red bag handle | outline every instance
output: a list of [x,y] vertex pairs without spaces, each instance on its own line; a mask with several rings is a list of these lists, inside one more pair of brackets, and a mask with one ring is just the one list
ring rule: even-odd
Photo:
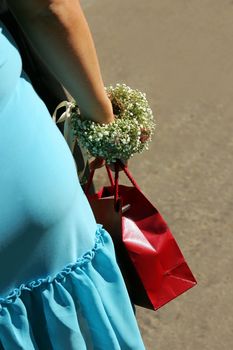
[[[129,171],[127,165],[123,164],[121,160],[117,160],[114,164],[115,170],[115,176],[114,180],[109,166],[105,165],[107,172],[111,185],[112,186],[114,186],[114,200],[116,211],[119,206],[118,207],[119,195],[119,172],[120,166],[124,172],[129,179],[133,186],[137,188],[140,192],[141,191],[138,185],[132,175]],[[85,194],[88,194],[91,185],[93,180],[94,172],[95,174],[95,169],[93,169],[90,173],[87,183],[84,190]]]
[[[84,194],[88,194],[89,191],[93,180],[94,174],[96,169],[92,169],[94,170],[91,170],[89,175],[88,180],[85,186],[84,192],[86,193]],[[108,175],[111,185],[112,186],[114,186],[114,181],[110,168],[106,165],[105,165]]]

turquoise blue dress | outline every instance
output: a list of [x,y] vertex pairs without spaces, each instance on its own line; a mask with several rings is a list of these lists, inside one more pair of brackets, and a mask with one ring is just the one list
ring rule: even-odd
[[74,160],[65,140],[49,114],[47,108],[35,92],[28,78],[22,70],[21,57],[15,44],[4,26],[0,22],[0,349],[9,350],[32,350],[36,349],[47,350],[128,350],[142,350],[144,347],[124,282],[115,259],[113,243],[108,233],[101,224],[96,222],[88,202],[79,182]]

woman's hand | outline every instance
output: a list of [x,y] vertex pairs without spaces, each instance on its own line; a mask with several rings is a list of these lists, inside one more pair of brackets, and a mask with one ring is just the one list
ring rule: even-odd
[[[91,161],[89,165],[90,169],[90,170],[94,170],[102,167],[105,165],[105,161],[104,159],[100,157],[96,157],[95,159]],[[111,163],[109,166],[112,171],[115,171],[115,166],[114,164],[116,163]],[[121,160],[121,161],[127,168],[128,164],[128,160]],[[123,170],[122,169],[120,166],[119,171]]]
[[[114,122],[115,118],[113,111],[112,103],[111,102],[109,98],[107,104],[107,105],[105,118],[104,123],[108,124],[109,123]],[[90,162],[89,166],[90,170],[95,170],[104,166],[105,164],[105,159],[101,157],[96,157],[95,159]],[[115,167],[114,163],[113,163],[109,165],[109,166],[112,171],[115,171]],[[128,160],[121,160],[121,161],[126,167],[128,164]],[[119,169],[120,172],[122,170],[120,166]]]

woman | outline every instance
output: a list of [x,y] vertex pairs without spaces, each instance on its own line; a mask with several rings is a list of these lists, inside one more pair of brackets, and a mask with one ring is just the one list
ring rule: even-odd
[[[144,347],[125,286],[115,259],[113,245],[109,235],[100,224],[96,223],[92,212],[78,180],[74,160],[64,139],[51,118],[45,105],[35,92],[27,76],[22,69],[21,59],[16,44],[4,26],[0,21],[0,219],[0,349],[12,350],[17,349],[67,350],[86,349],[144,349]],[[8,5],[33,46],[50,70],[78,102],[83,116],[100,123],[115,122],[111,104],[106,95],[92,38],[79,1],[75,0],[64,1],[60,0],[9,0]]]

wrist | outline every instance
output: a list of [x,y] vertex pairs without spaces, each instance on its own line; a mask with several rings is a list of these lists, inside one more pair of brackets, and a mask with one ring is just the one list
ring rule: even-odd
[[89,109],[88,111],[83,109],[79,107],[81,115],[83,119],[91,120],[97,123],[102,124],[108,124],[114,121],[115,119],[111,102],[108,98],[109,97],[105,96],[107,97],[100,101],[99,100],[97,106],[91,106],[89,105]]
[[99,115],[96,115],[96,122],[100,123],[101,124],[108,124],[112,122],[114,122],[115,118],[113,111],[112,104],[109,98],[107,96],[106,98],[102,105],[102,109]]

